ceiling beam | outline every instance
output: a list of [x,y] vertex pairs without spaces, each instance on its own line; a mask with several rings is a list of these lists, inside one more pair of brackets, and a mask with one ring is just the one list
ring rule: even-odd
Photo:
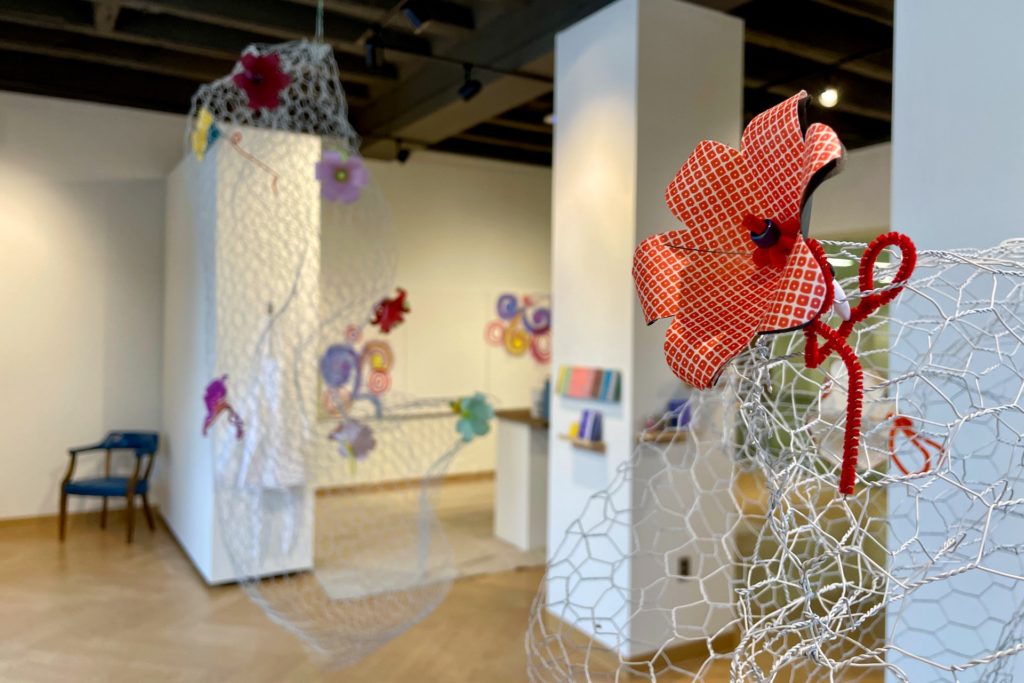
[[120,6],[115,0],[96,0],[93,5],[94,19],[94,24],[99,33],[106,34],[112,33],[115,27],[118,14],[120,10]]
[[466,6],[444,0],[410,0],[406,7],[413,10],[424,12],[421,16],[424,20],[424,25],[428,26],[435,22],[444,25],[472,31],[475,27],[475,20],[473,10]]
[[[232,0],[121,0],[123,6],[146,12],[169,15],[238,30],[255,32],[287,40],[313,37],[316,24],[316,12],[312,8],[278,0],[247,0],[243,3]],[[374,27],[370,23],[341,14],[325,12],[323,40],[335,45],[353,45]],[[396,47],[415,54],[431,54],[431,44],[424,38],[396,31],[386,31],[385,38]]]
[[506,114],[489,120],[488,123],[493,125],[511,129],[535,133],[544,133],[551,135],[553,131],[553,127],[542,122],[535,122],[513,119]]
[[893,12],[893,2],[889,0],[814,0],[820,4],[858,17],[870,19],[886,26],[892,27],[894,23]]
[[767,91],[777,95],[788,96],[802,88],[813,94],[819,92],[828,85],[832,85],[840,90],[840,97],[836,109],[884,121],[891,121],[892,88],[890,83],[838,70],[805,58],[776,50],[747,45],[744,56],[745,86],[750,89]]
[[[442,33],[461,32],[475,28],[477,23],[474,11],[468,6],[446,0],[433,0],[430,4],[438,9],[424,29],[431,31],[438,28]],[[397,4],[397,0],[324,0],[324,10],[360,19],[373,24],[379,24],[385,21],[390,11]],[[294,3],[316,8],[319,0],[288,0]],[[392,23],[405,23],[404,18],[399,14],[392,18]]]
[[[804,42],[757,31],[748,28],[746,32],[746,43],[753,45],[788,53],[792,55],[804,57],[826,66],[833,65],[851,56],[830,48],[817,46]],[[837,69],[880,81],[891,83],[893,79],[891,69],[873,63],[865,59],[841,63]]]
[[[36,94],[115,104],[173,113],[184,114],[190,110],[192,95],[206,79],[186,76],[184,71],[174,74],[123,67],[110,61],[86,61],[57,54],[44,54],[10,49],[0,40],[0,89]],[[354,104],[366,103],[370,94],[365,86],[345,85],[348,100]]]
[[876,21],[851,14],[814,0],[787,0],[783,2],[772,0],[753,0],[735,9],[732,13],[745,21],[745,39],[748,44],[784,52],[845,71],[891,83],[891,66],[866,57],[891,51],[893,40],[892,28]]
[[91,36],[86,34],[13,24],[0,22],[0,48],[8,51],[77,60],[200,81],[212,81],[230,72],[234,65],[233,60],[183,53],[158,47],[140,45]]
[[42,22],[59,27],[87,27],[95,29],[93,11],[90,5],[76,0],[0,0],[0,13],[10,21],[33,23]]
[[550,153],[552,149],[552,132],[540,133],[531,133],[523,131],[514,131],[487,122],[460,133],[457,137],[472,141],[519,148],[534,151]]
[[[466,39],[446,52],[443,56],[459,61],[475,64],[483,64],[511,71],[517,70],[553,51],[554,37],[557,32],[609,4],[610,0],[581,0],[558,3],[536,2],[512,8],[499,18],[469,34]],[[417,74],[377,100],[355,119],[356,128],[369,135],[400,135],[409,128],[417,130],[417,138],[432,141],[439,140],[426,132],[421,122],[459,102],[457,91],[463,77],[461,70],[449,64],[425,64]],[[520,88],[522,100],[502,102],[505,111],[533,98],[551,87],[539,88],[536,83],[534,88]],[[485,84],[484,92],[499,79],[523,80],[481,72],[475,76]],[[486,112],[481,110],[479,122],[499,114],[502,110]],[[446,136],[458,131],[449,131]]]
[[199,81],[131,70],[48,56],[28,55],[0,49],[0,89],[43,95],[77,99],[182,114],[188,111],[193,93],[201,85]]
[[433,150],[465,155],[544,166],[551,166],[552,156],[550,152],[540,152],[505,146],[488,144],[466,140],[455,137],[445,140],[429,147]]
[[[252,42],[275,42],[272,36],[224,28],[171,16],[160,16],[127,9],[119,11],[113,33],[105,34],[95,26],[89,4],[75,0],[0,0],[0,20],[35,28],[56,30],[183,53],[182,59],[188,60],[190,55],[235,61],[243,48]],[[344,82],[371,83],[398,80],[398,71],[394,65],[386,64],[377,69],[369,69],[361,57],[344,52],[334,51]],[[229,69],[219,75],[225,75]]]

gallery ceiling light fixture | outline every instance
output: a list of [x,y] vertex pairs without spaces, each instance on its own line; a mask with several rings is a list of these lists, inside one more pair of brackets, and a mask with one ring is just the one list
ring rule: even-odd
[[429,13],[429,9],[423,2],[419,2],[415,0],[411,0],[401,7],[401,12],[415,32],[419,33],[425,25],[432,18]]
[[364,46],[364,50],[366,66],[371,69],[376,69],[381,67],[383,62],[383,40],[380,26],[375,26],[372,30],[371,34],[366,40]]
[[556,124],[557,118],[555,112],[550,112],[543,117],[543,121],[546,125],[553,126]]
[[482,89],[483,85],[480,81],[472,77],[473,64],[467,63],[463,65],[464,71],[464,81],[458,90],[459,97],[464,101],[468,101],[477,96]]
[[820,106],[827,108],[832,108],[836,106],[839,100],[839,91],[835,86],[831,84],[827,86],[819,93],[817,99]]
[[411,150],[403,145],[403,141],[400,139],[396,139],[396,149],[395,158],[399,163],[404,164],[408,161],[411,155]]

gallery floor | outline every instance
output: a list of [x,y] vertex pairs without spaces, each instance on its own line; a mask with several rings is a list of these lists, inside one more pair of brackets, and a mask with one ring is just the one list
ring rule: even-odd
[[[543,571],[534,569],[475,576],[456,581],[448,598],[429,618],[352,668],[337,672],[323,671],[309,658],[298,641],[270,621],[236,586],[206,587],[162,524],[155,533],[140,528],[133,546],[124,543],[121,514],[114,514],[106,531],[100,529],[97,515],[72,517],[66,544],[58,544],[54,519],[9,522],[0,527],[0,680],[7,682],[94,681],[258,682],[305,681],[393,682],[406,681],[525,681],[524,628]],[[480,516],[476,507],[489,505],[479,483],[451,485],[450,501],[470,516]]]
[[[349,669],[327,672],[311,659],[298,641],[270,621],[237,586],[206,587],[162,523],[155,532],[139,528],[134,545],[125,545],[120,513],[112,515],[107,531],[101,530],[97,514],[72,517],[66,543],[57,543],[55,518],[7,522],[0,525],[0,681],[31,683],[58,681],[121,681],[230,682],[333,681],[386,683],[411,681],[517,683],[527,680],[523,637],[535,593],[543,575],[542,567],[475,575],[456,580],[447,599],[426,620]],[[447,528],[477,529],[486,534],[492,512],[493,484],[491,479],[445,484],[438,514]],[[728,681],[728,666],[722,662],[709,682]],[[688,679],[658,676],[659,683],[672,683]]]

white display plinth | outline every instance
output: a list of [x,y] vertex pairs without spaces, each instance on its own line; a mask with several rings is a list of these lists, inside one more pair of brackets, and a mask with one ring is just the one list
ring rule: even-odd
[[497,411],[497,460],[496,465],[494,535],[526,552],[546,546],[547,521],[548,433],[546,422],[528,417],[530,413],[526,409],[519,411]]
[[[552,396],[549,447],[549,561],[558,550],[566,532],[594,494],[603,491],[615,478],[617,469],[631,458],[646,416],[660,413],[681,387],[665,363],[662,347],[665,323],[649,330],[643,322],[630,273],[635,246],[648,235],[682,227],[665,206],[664,189],[701,139],[714,139],[737,147],[742,127],[743,23],[734,17],[676,0],[620,0],[557,35],[553,199],[553,308],[558,318],[558,331],[553,337],[553,371],[567,365],[610,369],[622,372],[621,402],[605,403]],[[622,559],[639,538],[631,519],[644,518],[649,529],[657,526],[657,510],[633,510],[639,494],[627,485],[610,492],[606,507],[615,511],[617,523],[603,534],[600,543],[578,545],[584,556],[561,564],[577,568],[582,579],[570,598],[573,605],[597,606],[598,617],[573,624],[627,657],[674,640],[673,627],[662,619],[648,620],[621,596],[639,596],[654,576],[664,577],[668,558],[653,553]],[[603,411],[605,453],[590,452],[560,438],[585,408]],[[697,581],[678,581],[659,595],[662,609],[701,601]],[[555,566],[547,576],[548,605],[570,599],[561,592],[566,583]],[[693,615],[694,624],[713,633],[722,620]]]
[[[214,477],[214,459],[226,446],[216,447],[214,439],[234,439],[230,425],[217,424],[208,438],[200,434],[206,411],[202,397],[209,381],[228,373],[229,398],[238,409],[245,382],[253,371],[260,332],[265,328],[267,306],[286,298],[296,280],[296,266],[289,258],[249,260],[248,249],[258,244],[265,246],[266,237],[255,233],[253,225],[268,225],[268,220],[245,220],[254,212],[278,212],[291,218],[276,225],[278,241],[283,224],[299,226],[285,236],[296,250],[308,250],[301,276],[305,287],[319,279],[319,189],[312,170],[321,152],[319,138],[278,132],[243,129],[242,143],[247,154],[264,160],[289,183],[287,193],[274,194],[269,176],[230,144],[226,131],[201,163],[190,155],[177,166],[167,179],[163,391],[163,430],[166,452],[157,481],[162,517],[203,578],[212,585],[242,579],[227,553],[221,536],[277,528],[287,529],[291,541],[285,549],[268,550],[265,561],[252,562],[252,557],[263,558],[262,549],[248,554],[246,574],[275,574],[313,568],[313,495],[303,479],[304,453],[289,451],[287,462],[269,451],[282,449],[264,440],[247,457],[248,472],[258,472],[259,478],[245,482],[244,495],[259,501],[260,519],[230,519],[231,528],[223,528],[218,513],[218,493]],[[299,411],[316,409],[283,401],[274,414],[280,420],[299,420]],[[310,397],[315,397],[316,369],[288,379],[300,383]],[[306,313],[315,321],[317,300],[305,297],[290,305],[315,307]],[[281,368],[287,359],[274,359]]]
[[[1022,234],[1018,203],[1024,182],[1024,166],[1021,162],[1024,136],[1019,117],[1024,101],[1024,50],[1018,35],[1024,22],[1024,4],[1017,0],[988,0],[983,3],[965,3],[958,0],[898,0],[895,4],[891,226],[913,238],[919,249],[986,248]],[[939,664],[962,663],[980,643],[998,643],[1006,628],[1006,622],[1019,617],[1018,601],[997,575],[974,571],[920,588],[906,599],[889,603],[887,615],[891,644],[887,657],[913,681],[951,680],[964,681],[991,680],[991,667],[980,666],[948,674],[906,653],[925,653]],[[890,545],[917,534],[926,539],[947,538],[947,521],[955,514],[971,515],[966,497],[948,496],[948,500],[924,504],[932,496],[923,493],[917,519],[890,517]],[[1000,462],[965,460],[965,479],[977,482],[989,481],[991,472],[1004,472],[1020,466],[1019,449],[999,449]],[[1017,655],[1007,660],[997,680],[1024,680],[1024,657]],[[909,488],[888,487],[889,510],[906,510]],[[996,367],[986,371],[986,382],[995,382],[996,373],[1005,373],[1007,383],[1020,382],[1013,369]],[[964,299],[985,301],[993,292],[984,286],[963,292]],[[953,395],[960,391],[959,378],[935,387]],[[930,514],[931,504],[949,506],[946,516]],[[1012,539],[1010,518],[1003,520],[1000,534]],[[898,377],[902,369],[895,362],[890,376]],[[1017,519],[1017,536],[1024,532],[1024,522]],[[887,681],[905,680],[887,671]],[[922,553],[936,552],[924,544]]]

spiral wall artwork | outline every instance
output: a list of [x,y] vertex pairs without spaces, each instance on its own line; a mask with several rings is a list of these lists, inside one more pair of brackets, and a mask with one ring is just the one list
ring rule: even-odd
[[497,318],[488,323],[485,329],[485,337],[488,343],[494,346],[504,347],[511,356],[523,356],[529,353],[538,364],[546,364],[550,362],[551,354],[551,320],[550,299],[549,295],[518,295],[506,293],[499,296],[496,306]]

